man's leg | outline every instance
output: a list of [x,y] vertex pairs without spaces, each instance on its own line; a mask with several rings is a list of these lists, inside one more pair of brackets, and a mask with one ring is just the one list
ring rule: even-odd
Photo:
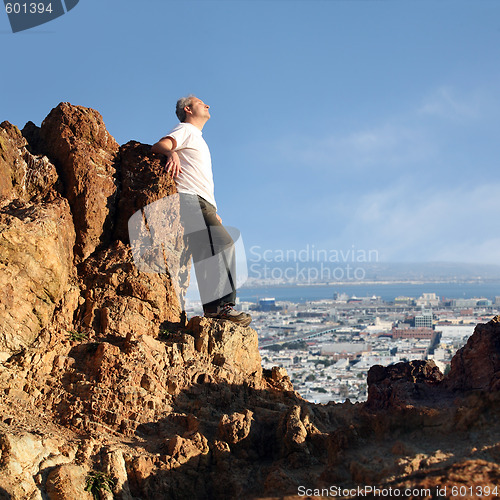
[[210,313],[216,312],[219,307],[227,305],[234,306],[236,301],[236,271],[234,241],[216,216],[216,208],[202,198],[199,198],[200,206],[207,229],[210,246],[210,252],[213,257],[211,269],[217,275],[211,283],[209,283],[202,299],[204,306],[204,311]]
[[217,218],[215,207],[202,198],[191,195],[181,195],[183,201],[181,205],[181,216],[184,227],[186,240],[193,258],[198,285],[205,315],[211,317],[230,320],[246,326],[250,323],[251,318],[248,314],[235,311],[231,308],[235,305],[236,295],[235,253],[233,240],[227,231]]

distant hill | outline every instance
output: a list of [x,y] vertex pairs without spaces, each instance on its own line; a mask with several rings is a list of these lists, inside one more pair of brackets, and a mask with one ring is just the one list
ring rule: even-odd
[[256,279],[274,279],[278,282],[281,277],[298,283],[305,282],[358,281],[437,281],[441,282],[486,281],[500,281],[500,265],[469,263],[444,262],[335,262],[285,261],[262,261],[256,262],[248,259],[249,278]]

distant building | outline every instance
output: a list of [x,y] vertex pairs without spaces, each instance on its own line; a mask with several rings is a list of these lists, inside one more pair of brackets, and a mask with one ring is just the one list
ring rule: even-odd
[[382,321],[381,322],[380,317],[376,317],[373,325],[367,325],[364,331],[370,333],[384,332],[388,332],[392,330],[393,322],[391,321]]
[[265,312],[273,311],[277,310],[277,307],[275,302],[275,298],[264,298],[259,300],[259,310]]
[[362,304],[369,303],[377,303],[382,302],[381,298],[382,297],[373,295],[374,296],[362,297],[353,296],[349,299],[348,299],[347,303],[364,303]]
[[468,338],[474,331],[475,325],[474,324],[470,325],[444,325],[439,327],[439,330],[442,332],[441,337],[442,342],[448,339],[459,339]]
[[461,309],[465,309],[472,308],[476,307],[477,303],[480,299],[476,298],[472,298],[468,299],[452,299],[451,302],[451,306],[455,308]]
[[489,307],[493,304],[492,303],[489,299],[483,298],[482,298],[478,300],[476,304],[477,307]]
[[334,292],[333,295],[333,300],[337,302],[343,303],[347,303],[347,302],[349,299],[349,295],[345,294],[347,293],[342,293]]
[[327,312],[307,311],[301,311],[297,313],[297,318],[322,318],[328,316]]
[[416,339],[432,339],[435,332],[432,328],[420,327],[405,327],[407,328],[394,327],[392,330],[392,339],[409,339],[411,338]]
[[411,297],[401,296],[399,296],[394,299],[394,304],[397,305],[414,305],[415,303],[415,299]]
[[432,310],[428,311],[424,311],[419,315],[415,315],[414,322],[416,323],[414,324],[415,328],[432,328],[433,324],[433,315]]
[[423,293],[421,297],[417,299],[416,304],[417,306],[426,307],[436,307],[438,306],[440,301],[438,297],[437,297],[435,293]]
[[324,344],[321,349],[321,355],[326,356],[331,356],[333,360],[346,359],[353,360],[360,356],[363,352],[371,350],[371,348],[368,344],[364,343],[337,342],[339,343],[332,343]]

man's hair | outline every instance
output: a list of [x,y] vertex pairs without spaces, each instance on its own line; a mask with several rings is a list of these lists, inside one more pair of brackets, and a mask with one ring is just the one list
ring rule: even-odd
[[191,105],[192,101],[192,100],[195,96],[191,94],[185,97],[181,97],[177,102],[176,105],[176,114],[180,122],[184,122],[186,119],[186,113],[184,108]]

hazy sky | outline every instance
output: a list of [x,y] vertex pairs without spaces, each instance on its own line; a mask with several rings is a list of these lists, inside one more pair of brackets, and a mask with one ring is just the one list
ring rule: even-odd
[[12,34],[6,14],[0,15],[2,54],[0,88],[0,118],[22,127],[28,119],[38,124],[61,101],[95,108],[102,114],[108,129],[120,144],[133,140],[153,144],[176,124],[174,109],[176,98],[192,92],[211,105],[212,118],[203,131],[212,151],[218,208],[225,222],[240,228],[247,248],[276,249],[351,249],[376,250],[382,261],[443,261],[500,263],[500,181],[498,177],[500,154],[500,2],[496,0],[342,0],[250,0],[200,1],[151,0],[81,0],[75,8],[57,20],[25,32]]

